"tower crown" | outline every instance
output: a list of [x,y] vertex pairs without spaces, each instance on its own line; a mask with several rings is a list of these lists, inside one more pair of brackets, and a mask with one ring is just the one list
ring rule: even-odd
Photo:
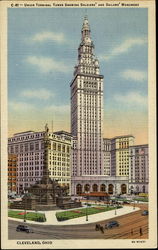
[[81,38],[81,42],[78,49],[78,64],[75,66],[74,75],[82,73],[83,74],[99,75],[100,74],[99,69],[99,62],[97,58],[95,57],[94,52],[94,45],[90,35],[91,32],[90,27],[87,16],[85,16],[84,19],[81,32],[82,36]]
[[90,28],[88,20],[88,17],[86,16],[85,15],[84,19],[81,34],[82,32],[82,41],[86,41],[87,40],[88,42],[88,39],[90,43],[91,42],[90,35],[90,31],[91,33]]

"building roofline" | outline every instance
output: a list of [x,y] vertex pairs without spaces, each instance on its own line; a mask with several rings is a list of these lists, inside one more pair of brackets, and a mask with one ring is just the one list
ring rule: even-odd
[[26,131],[15,133],[13,134],[16,135],[29,133],[35,133],[35,131],[29,130],[31,131]]
[[69,132],[62,130],[58,131],[52,133],[54,134],[58,134],[57,135],[61,134],[65,134],[71,136],[73,135]]
[[128,135],[116,136],[112,138],[111,139],[111,140],[114,139],[125,137],[131,137],[136,138],[132,135],[130,134]]
[[119,138],[127,137],[131,137],[136,138],[132,135],[131,134],[127,135],[123,135],[117,136],[110,138],[103,138],[103,140],[111,140]]
[[100,74],[99,75],[95,74],[82,73],[79,73],[75,74],[75,75],[70,83],[70,87],[71,87],[77,76],[88,76],[93,77],[100,78],[104,79],[104,76]]
[[137,145],[129,146],[130,147],[137,147],[144,146],[148,146],[148,144],[141,144]]

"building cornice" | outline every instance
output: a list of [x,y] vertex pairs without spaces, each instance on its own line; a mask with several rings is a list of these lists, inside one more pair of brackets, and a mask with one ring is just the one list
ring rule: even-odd
[[70,84],[70,88],[77,77],[78,76],[83,76],[88,77],[99,78],[103,79],[105,77],[102,75],[91,74],[83,73],[77,73],[74,77]]

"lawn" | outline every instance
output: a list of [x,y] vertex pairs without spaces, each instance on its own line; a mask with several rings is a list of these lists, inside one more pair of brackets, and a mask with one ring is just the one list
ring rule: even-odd
[[148,202],[148,197],[141,197],[143,198],[139,197],[141,198],[134,198],[135,202],[136,201]]
[[42,222],[46,221],[45,214],[41,213],[30,212],[26,212],[26,215],[24,211],[17,211],[9,210],[8,213],[8,217],[16,218],[20,219],[24,219],[25,218],[27,220]]
[[[61,212],[57,212],[56,215],[58,221],[62,221],[76,218],[86,216],[86,214],[90,215],[94,214],[108,211],[116,209],[113,207],[100,206],[96,206],[94,207],[90,207],[79,209],[72,210],[68,211]],[[123,206],[119,206],[116,208],[120,208]]]

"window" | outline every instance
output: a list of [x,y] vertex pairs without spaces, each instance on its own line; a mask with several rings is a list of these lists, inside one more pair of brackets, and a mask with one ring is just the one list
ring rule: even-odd
[[53,150],[56,150],[56,143],[53,143]]
[[30,143],[30,151],[33,151],[34,149],[34,144],[32,143]]
[[35,145],[35,150],[39,150],[39,144],[37,142]]
[[19,147],[17,146],[15,146],[15,153],[18,153]]
[[61,151],[61,144],[58,144],[58,151]]

